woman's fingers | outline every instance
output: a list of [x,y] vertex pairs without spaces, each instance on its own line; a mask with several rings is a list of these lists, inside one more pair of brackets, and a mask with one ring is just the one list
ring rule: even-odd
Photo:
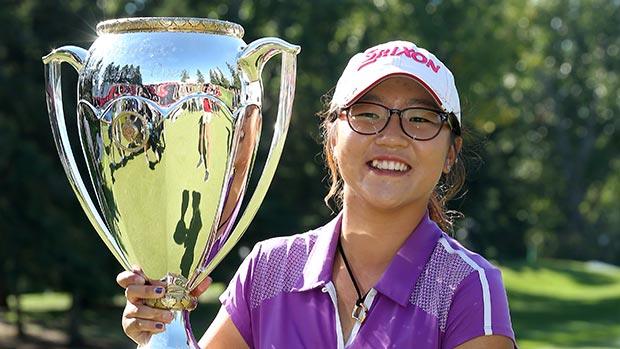
[[125,289],[125,296],[129,302],[137,305],[141,305],[144,299],[153,299],[162,298],[165,293],[165,287],[158,285],[147,285],[134,284],[128,285]]
[[147,343],[153,334],[165,331],[165,325],[175,320],[172,311],[145,306],[143,300],[160,298],[165,295],[165,282],[149,280],[144,273],[139,267],[134,266],[131,271],[124,271],[118,274],[116,280],[119,285],[125,289],[125,294],[127,301],[122,318],[122,326],[126,334],[137,343],[142,345]]
[[130,319],[141,319],[150,321],[154,322],[165,323],[169,323],[175,318],[172,312],[168,310],[155,308],[143,305],[138,305],[131,303],[127,303],[124,312],[123,317]]
[[165,329],[166,324],[170,323],[175,318],[171,311],[149,307],[142,305],[138,305],[127,302],[123,315],[122,322],[122,327],[127,335],[139,344],[143,344],[147,343],[152,334],[163,332]]
[[212,277],[208,277],[193,289],[190,293],[191,296],[198,297],[208,289],[212,282]]
[[136,273],[132,271],[123,271],[117,275],[116,281],[122,288],[126,288],[130,285],[144,285],[146,282],[146,278],[141,275]]
[[137,336],[142,334],[142,332],[156,333],[165,331],[166,322],[151,320],[140,318],[123,318],[124,326],[126,334],[133,338],[137,337]]
[[121,287],[125,288],[130,285],[137,284],[145,284],[149,283],[148,279],[140,267],[134,264],[131,271],[124,271],[118,274],[117,278],[117,282]]
[[165,290],[165,282],[157,280],[152,281],[148,279],[140,267],[134,266],[131,271],[124,271],[118,274],[116,280],[119,285],[125,289],[126,298],[132,303],[138,304],[142,303],[142,299],[150,299],[163,297]]
[[144,345],[148,343],[150,339],[153,334],[159,333],[164,331],[166,327],[164,323],[145,319],[137,318],[133,318],[123,317],[122,326],[126,335],[140,345]]

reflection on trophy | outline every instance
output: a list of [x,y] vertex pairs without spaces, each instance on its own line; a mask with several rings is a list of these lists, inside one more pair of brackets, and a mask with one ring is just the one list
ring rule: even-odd
[[[198,348],[189,324],[189,313],[197,303],[188,293],[202,282],[238,241],[255,215],[272,179],[282,151],[290,119],[295,84],[296,58],[300,48],[276,38],[263,38],[246,45],[242,40],[243,28],[236,24],[218,20],[187,18],[130,18],[102,22],[97,27],[98,38],[88,50],[72,46],[59,47],[43,58],[46,67],[48,109],[53,134],[62,163],[71,184],[86,214],[100,236],[124,268],[130,270],[132,265],[140,265],[148,278],[165,280],[168,285],[166,298],[149,301],[150,305],[172,310],[177,317],[164,333],[153,336],[149,348]],[[244,200],[260,139],[262,95],[261,71],[268,60],[280,52],[282,57],[279,105],[269,153],[253,192]],[[91,197],[78,170],[67,132],[62,102],[60,67],[63,62],[68,63],[78,71],[77,121],[80,141],[95,195]]]

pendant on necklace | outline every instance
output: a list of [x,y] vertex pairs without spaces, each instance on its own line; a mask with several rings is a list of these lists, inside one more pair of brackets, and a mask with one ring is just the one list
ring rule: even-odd
[[361,324],[363,323],[366,317],[368,309],[363,302],[358,302],[353,309],[352,314],[351,314],[353,319],[354,319]]
[[346,269],[355,288],[358,298],[353,309],[352,314],[352,318],[361,324],[363,323],[367,315],[368,309],[364,303],[365,300],[368,293],[363,296],[362,297],[360,289],[354,277],[350,267],[343,250],[341,243],[339,238],[337,247],[340,253]]

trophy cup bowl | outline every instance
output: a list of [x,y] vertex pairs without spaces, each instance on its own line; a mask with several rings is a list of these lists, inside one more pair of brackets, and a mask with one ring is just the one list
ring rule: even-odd
[[[213,19],[153,17],[108,20],[97,24],[97,38],[88,50],[73,46],[61,46],[44,57],[48,111],[54,140],[64,169],[83,209],[103,241],[125,269],[139,264],[148,279],[166,281],[166,298],[146,301],[149,305],[174,311],[175,319],[164,332],[153,336],[148,344],[149,348],[198,348],[189,323],[189,312],[196,307],[196,299],[189,294],[215,267],[239,240],[260,206],[277,167],[290,121],[295,84],[296,56],[301,49],[278,38],[263,38],[247,44],[242,40],[243,28],[237,24]],[[277,54],[282,54],[279,105],[269,152],[252,193],[244,200],[259,143],[262,125],[262,70],[267,61]],[[63,109],[60,66],[67,62],[78,72],[77,107],[78,133],[95,199],[90,194],[78,169],[69,140]]]

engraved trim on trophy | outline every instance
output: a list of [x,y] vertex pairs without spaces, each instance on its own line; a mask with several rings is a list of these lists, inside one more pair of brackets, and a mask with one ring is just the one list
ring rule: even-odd
[[134,18],[126,18],[109,20],[99,23],[96,28],[97,35],[108,34],[116,34],[134,32],[181,32],[204,33],[226,35],[242,38],[244,34],[244,28],[238,24],[221,20],[183,17],[138,17]]
[[125,111],[115,117],[112,123],[112,138],[116,146],[126,151],[133,153],[142,149],[147,144],[149,137],[149,128],[147,119],[142,115],[138,113],[130,111]]
[[185,310],[190,311],[196,309],[198,302],[197,297],[191,296],[186,288],[187,286],[187,279],[180,275],[170,273],[163,279],[166,283],[166,293],[163,298],[151,299],[145,299],[144,303],[149,306],[161,309],[174,310]]

